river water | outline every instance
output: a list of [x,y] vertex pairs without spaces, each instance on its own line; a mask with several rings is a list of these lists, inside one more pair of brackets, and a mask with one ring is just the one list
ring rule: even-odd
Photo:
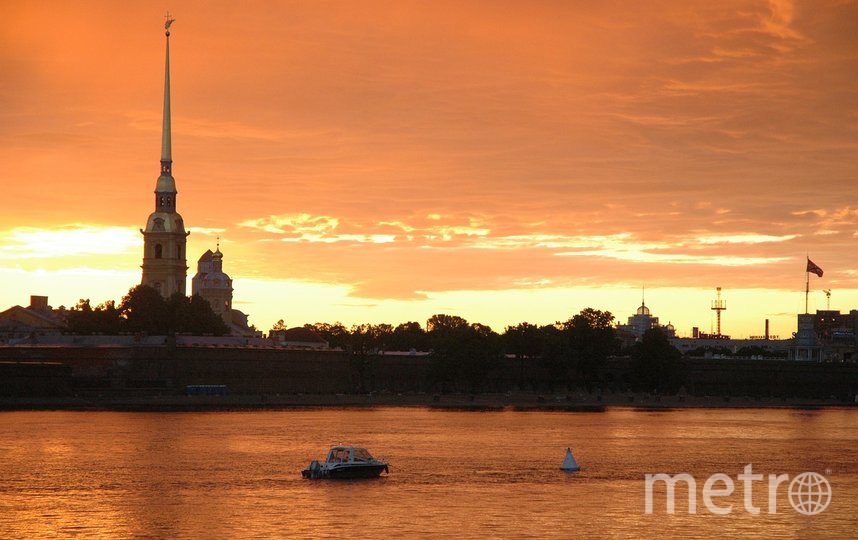
[[[0,537],[295,538],[553,538],[716,537],[853,538],[858,534],[858,409],[689,409],[658,412],[616,408],[602,413],[540,412],[465,412],[412,408],[380,408],[194,413],[44,412],[0,412]],[[308,481],[299,472],[313,459],[322,459],[328,447],[343,442],[365,447],[390,463],[390,474],[377,480]],[[775,488],[775,512],[769,512],[768,474],[789,475],[789,480],[811,470],[830,482],[831,504],[816,515],[800,514],[790,501],[790,480]],[[686,472],[696,480],[696,514],[688,511],[688,490],[678,484],[675,514],[667,513],[665,484],[655,484],[652,513],[645,513],[645,474]],[[702,495],[704,481],[715,472],[730,476],[736,487],[732,494],[713,499],[716,510],[733,505],[725,516],[709,512]],[[570,474],[558,470],[569,445],[584,470]],[[748,464],[766,479],[743,483],[736,478]],[[744,507],[744,485],[751,484],[750,510]]]

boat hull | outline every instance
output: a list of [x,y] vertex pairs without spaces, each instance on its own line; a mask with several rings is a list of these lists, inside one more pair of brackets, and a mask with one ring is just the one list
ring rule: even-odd
[[302,471],[302,477],[310,479],[355,479],[376,478],[380,476],[382,472],[389,472],[387,464],[380,463],[378,464],[352,465],[338,465],[331,467],[327,467],[323,465],[315,468],[311,466]]
[[341,467],[336,467],[329,470],[327,477],[333,479],[349,479],[372,478],[376,478],[380,476],[382,472],[388,472],[388,466],[385,464],[379,464],[377,465],[345,466]]

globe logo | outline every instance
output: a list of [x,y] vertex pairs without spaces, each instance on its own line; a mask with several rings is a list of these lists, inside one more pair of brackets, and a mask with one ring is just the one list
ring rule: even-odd
[[790,503],[794,510],[804,515],[810,516],[818,514],[824,511],[830,504],[832,497],[832,489],[830,484],[825,477],[815,472],[803,472],[795,477],[789,484],[788,495]]

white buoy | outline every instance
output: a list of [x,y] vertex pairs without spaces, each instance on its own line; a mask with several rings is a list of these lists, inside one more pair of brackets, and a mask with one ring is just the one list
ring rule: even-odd
[[566,448],[566,455],[562,465],[561,465],[560,469],[565,471],[572,472],[580,471],[580,467],[577,463],[574,457],[570,448]]

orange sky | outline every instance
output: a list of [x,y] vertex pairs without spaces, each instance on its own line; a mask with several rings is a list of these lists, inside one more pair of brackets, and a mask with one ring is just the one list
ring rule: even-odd
[[[858,229],[858,4],[849,1],[591,2],[522,1],[432,2],[172,2],[173,171],[179,191],[178,208],[189,228],[189,279],[198,258],[221,234],[226,270],[235,280],[235,303],[264,331],[280,318],[293,325],[319,321],[399,323],[445,312],[494,326],[565,319],[587,306],[610,310],[623,321],[639,304],[642,285],[653,313],[687,336],[692,325],[711,330],[714,288],[721,285],[728,306],[723,331],[739,336],[761,333],[766,317],[783,338],[795,330],[795,313],[804,310],[804,258],[808,254],[826,273],[812,279],[811,310],[827,307],[821,289],[832,288],[832,309],[858,308],[858,263],[854,251]],[[141,279],[142,236],[159,168],[164,49],[163,13],[144,2],[7,2],[0,18],[0,147],[5,198],[0,219],[0,308],[27,303],[29,294],[48,294],[53,305],[119,298]]]

